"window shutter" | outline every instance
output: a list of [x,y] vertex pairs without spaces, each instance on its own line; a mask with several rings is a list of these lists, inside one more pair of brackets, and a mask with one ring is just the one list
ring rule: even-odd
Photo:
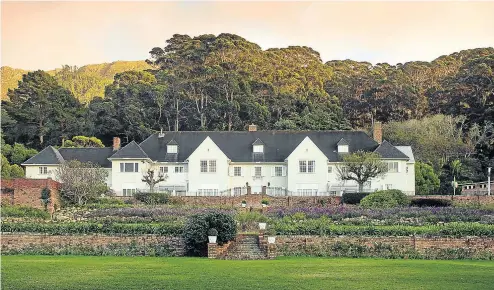
[[400,172],[401,172],[401,169],[400,162],[397,162],[397,171]]
[[287,171],[285,166],[282,166],[282,176],[286,176],[287,172],[285,171]]
[[259,167],[261,168],[261,176],[264,176],[264,172],[265,174],[264,170],[265,171],[263,166]]
[[236,167],[231,167],[230,165],[229,170],[229,176],[234,176],[234,168]]
[[271,176],[275,176],[275,170],[276,166],[272,166],[271,169]]
[[251,167],[251,175],[254,176],[255,176],[255,166]]
[[243,167],[240,167],[240,170],[241,174],[239,175],[244,176],[244,172]]
[[138,163],[135,163],[135,172],[139,172],[139,168]]
[[124,163],[120,163],[120,172],[124,172]]

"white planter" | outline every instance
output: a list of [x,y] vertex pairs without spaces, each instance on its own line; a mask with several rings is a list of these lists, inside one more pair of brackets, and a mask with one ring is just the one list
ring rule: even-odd
[[261,230],[265,230],[266,229],[266,225],[268,224],[264,223],[259,223],[259,229]]
[[209,242],[210,243],[216,243],[217,241],[217,236],[208,236]]
[[267,206],[266,204],[262,204],[262,206],[263,208]]
[[243,206],[241,207],[246,207],[246,204],[244,203],[240,204]]
[[270,244],[274,244],[275,242],[276,237],[274,236],[269,236],[268,239],[268,243]]

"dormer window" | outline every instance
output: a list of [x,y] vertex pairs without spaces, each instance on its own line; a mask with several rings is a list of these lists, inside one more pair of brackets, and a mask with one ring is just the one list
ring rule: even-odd
[[253,148],[253,153],[264,153],[264,144],[259,138],[252,144]]
[[167,145],[167,153],[178,153],[178,145]]
[[348,153],[349,151],[349,144],[346,140],[342,138],[337,144],[337,147],[338,153]]

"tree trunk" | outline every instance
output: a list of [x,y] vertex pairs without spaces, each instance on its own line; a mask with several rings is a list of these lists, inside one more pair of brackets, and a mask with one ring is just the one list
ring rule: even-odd
[[363,192],[364,183],[362,182],[363,183],[359,183],[358,186],[358,190],[359,192]]

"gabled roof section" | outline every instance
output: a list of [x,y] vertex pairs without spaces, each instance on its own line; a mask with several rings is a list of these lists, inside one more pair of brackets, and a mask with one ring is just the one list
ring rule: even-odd
[[342,138],[338,141],[337,146],[349,146],[348,140],[347,142],[344,138]]
[[37,154],[30,158],[21,165],[55,165],[60,164],[65,161],[64,160],[64,159],[57,149],[51,146],[48,146]]
[[176,142],[173,138],[171,141],[166,144],[169,145],[178,145],[177,140]]
[[258,137],[255,142],[251,144],[254,145],[264,145],[264,144]]
[[77,160],[81,162],[90,162],[98,165],[105,168],[111,168],[111,162],[107,159],[115,153],[112,147],[98,148],[91,147],[89,148],[60,148],[59,151],[60,153],[66,161],[71,160]]
[[119,150],[108,159],[112,159],[130,158],[141,159],[145,159],[149,158],[148,156],[143,150],[139,144],[138,144],[134,141],[132,141],[124,147]]
[[373,151],[380,154],[382,158],[387,159],[404,159],[408,161],[409,157],[390,143],[385,140]]
[[[254,160],[258,160],[261,162],[283,162],[307,136],[324,153],[331,162],[342,160],[337,151],[337,143],[343,138],[349,145],[349,153],[361,150],[369,152],[373,152],[379,144],[366,134],[360,131],[255,131],[251,132],[247,131],[180,131],[178,132],[166,132],[163,137],[159,138],[158,133],[151,135],[139,145],[153,161],[164,162],[168,162],[167,149],[167,143],[174,139],[181,146],[177,156],[176,162],[184,162],[208,136],[232,162],[259,162]],[[252,144],[261,139],[264,146],[263,156],[253,156]]]

